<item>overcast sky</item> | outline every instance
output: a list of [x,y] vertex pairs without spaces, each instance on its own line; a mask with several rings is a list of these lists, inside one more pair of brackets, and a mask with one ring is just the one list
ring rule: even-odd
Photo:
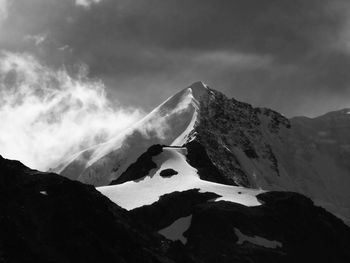
[[268,106],[289,116],[301,115],[314,116],[333,110],[350,106],[350,1],[345,0],[140,0],[0,0],[0,49],[12,52],[25,52],[34,55],[51,67],[65,67],[73,72],[81,63],[88,65],[91,77],[103,79],[111,98],[130,106],[138,106],[148,111],[172,94],[194,82],[200,80],[231,97],[251,103],[256,106]]

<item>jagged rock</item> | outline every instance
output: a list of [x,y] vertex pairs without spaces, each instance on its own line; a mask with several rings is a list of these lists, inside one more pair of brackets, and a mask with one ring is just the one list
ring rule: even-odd
[[160,176],[166,178],[168,178],[174,175],[178,174],[178,172],[172,169],[166,169],[161,171],[160,172]]

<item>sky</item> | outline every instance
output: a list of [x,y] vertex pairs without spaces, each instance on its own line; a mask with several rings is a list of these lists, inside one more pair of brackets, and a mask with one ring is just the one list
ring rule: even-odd
[[330,111],[350,106],[350,76],[348,72],[350,64],[350,2],[345,0],[156,0],[0,0],[0,50],[30,54],[49,67],[59,68],[64,66],[69,72],[74,72],[83,64],[88,70],[89,77],[102,80],[106,87],[109,98],[127,106],[139,107],[147,112],[172,94],[196,81],[200,80],[231,97],[259,106],[270,107],[288,116],[302,115],[315,116]]
[[350,106],[350,1],[344,0],[131,0],[0,0],[0,118],[2,127],[0,131],[0,153],[8,158],[19,159],[31,167],[46,170],[71,154],[110,138],[125,130],[170,96],[197,81],[201,81],[230,97],[259,106],[272,108],[289,117],[302,115],[312,117]]

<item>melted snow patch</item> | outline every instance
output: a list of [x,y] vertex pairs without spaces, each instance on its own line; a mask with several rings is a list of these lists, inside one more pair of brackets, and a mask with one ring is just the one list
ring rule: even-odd
[[191,224],[192,216],[192,215],[189,216],[180,218],[173,222],[172,224],[167,227],[163,229],[158,231],[158,233],[162,235],[168,239],[174,241],[179,240],[184,244],[188,243],[187,242],[187,238],[183,235],[189,228]]
[[238,229],[236,228],[234,228],[235,234],[238,238],[237,244],[240,245],[241,245],[245,242],[247,242],[251,243],[255,245],[262,246],[262,247],[275,249],[281,247],[282,247],[282,243],[281,243],[277,241],[273,241],[266,239],[262,237],[256,236],[251,237],[244,234]]
[[[220,195],[215,201],[228,201],[237,203],[248,206],[257,206],[262,204],[257,200],[256,195],[264,191],[253,189],[249,189],[241,187],[225,185],[201,180],[197,173],[197,170],[188,164],[186,160],[187,148],[181,148],[164,147],[162,153],[151,159],[158,165],[156,169],[151,170],[149,174],[138,181],[130,181],[123,184],[100,187],[96,189],[114,202],[125,209],[129,210],[146,205],[150,205],[158,200],[163,195],[178,191],[184,191],[192,189],[199,189],[201,193],[210,192]],[[172,169],[178,172],[178,175],[167,178],[160,177],[160,172],[167,169]]]

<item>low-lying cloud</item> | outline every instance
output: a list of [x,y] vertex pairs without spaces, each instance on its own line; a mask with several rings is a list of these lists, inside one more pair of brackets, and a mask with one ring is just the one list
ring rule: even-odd
[[35,58],[28,54],[3,52],[0,56],[0,154],[6,158],[19,160],[30,167],[41,170],[47,170],[56,166],[64,159],[75,153],[116,136],[131,125],[141,118],[143,114],[140,110],[112,105],[108,99],[102,81],[88,79],[85,69],[75,76],[69,75],[65,69],[54,70],[42,64]]

